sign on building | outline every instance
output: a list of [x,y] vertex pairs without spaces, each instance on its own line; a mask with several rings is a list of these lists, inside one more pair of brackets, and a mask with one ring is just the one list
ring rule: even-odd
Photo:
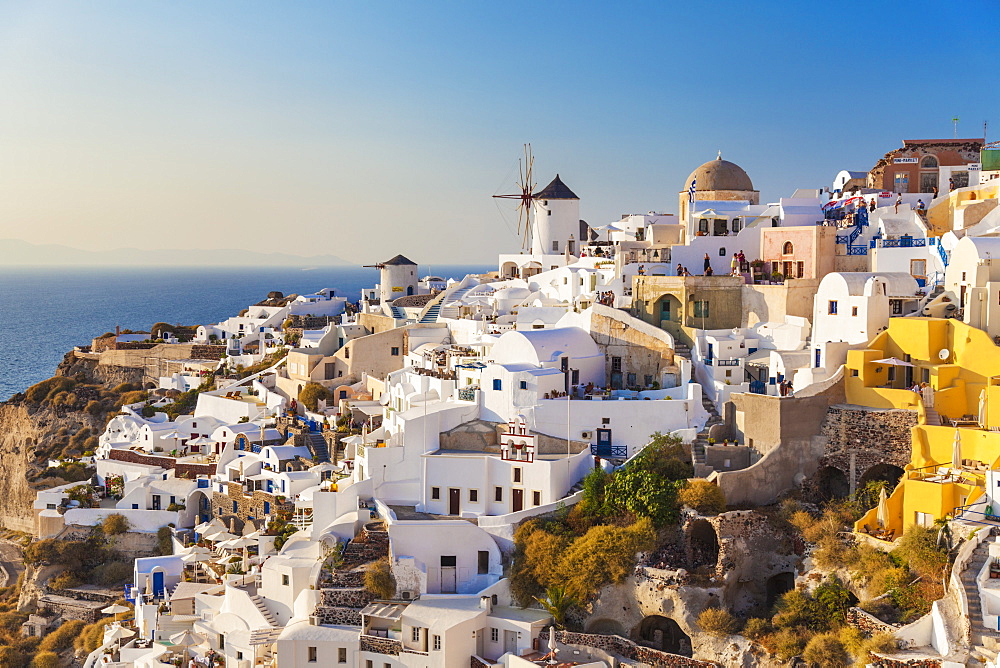
[[914,164],[918,163],[918,158],[894,158],[893,163],[896,164]]

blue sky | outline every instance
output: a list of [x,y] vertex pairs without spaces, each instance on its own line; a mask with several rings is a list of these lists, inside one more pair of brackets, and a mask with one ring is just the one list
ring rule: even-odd
[[0,4],[0,236],[88,248],[153,245],[332,253],[364,263],[403,252],[421,263],[479,262],[520,246],[490,195],[510,188],[522,142],[532,142],[540,187],[557,172],[581,197],[581,216],[598,226],[631,211],[674,210],[687,173],[719,151],[746,169],[766,201],[801,187],[825,187],[840,168],[866,170],[904,138],[951,137],[951,116],[961,116],[960,136],[981,136],[983,120],[991,121],[990,138],[1000,139],[1000,87],[993,84],[1000,49],[991,34],[1000,13],[995,2],[941,3],[710,3],[461,2],[275,3],[32,2]]

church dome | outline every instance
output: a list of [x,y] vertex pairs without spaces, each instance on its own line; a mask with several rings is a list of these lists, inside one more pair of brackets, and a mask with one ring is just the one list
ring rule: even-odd
[[743,169],[734,163],[724,160],[719,157],[703,164],[691,173],[685,182],[685,186],[689,187],[692,181],[696,180],[695,187],[696,191],[754,191],[751,179]]

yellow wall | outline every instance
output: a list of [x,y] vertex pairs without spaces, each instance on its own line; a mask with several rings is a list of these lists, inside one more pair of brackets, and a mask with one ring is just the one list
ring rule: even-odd
[[927,222],[931,235],[940,236],[954,228],[954,212],[966,202],[975,201],[980,201],[997,197],[997,183],[989,183],[969,189],[963,189],[959,191],[953,191],[932,201],[929,206],[927,213]]

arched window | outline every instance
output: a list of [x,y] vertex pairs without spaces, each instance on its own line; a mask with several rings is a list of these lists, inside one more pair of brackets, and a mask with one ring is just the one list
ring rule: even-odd
[[922,168],[938,168],[938,160],[933,156],[928,155],[924,157],[921,161],[920,166]]
[[792,242],[786,241],[783,245],[782,255],[792,255],[794,251]]

